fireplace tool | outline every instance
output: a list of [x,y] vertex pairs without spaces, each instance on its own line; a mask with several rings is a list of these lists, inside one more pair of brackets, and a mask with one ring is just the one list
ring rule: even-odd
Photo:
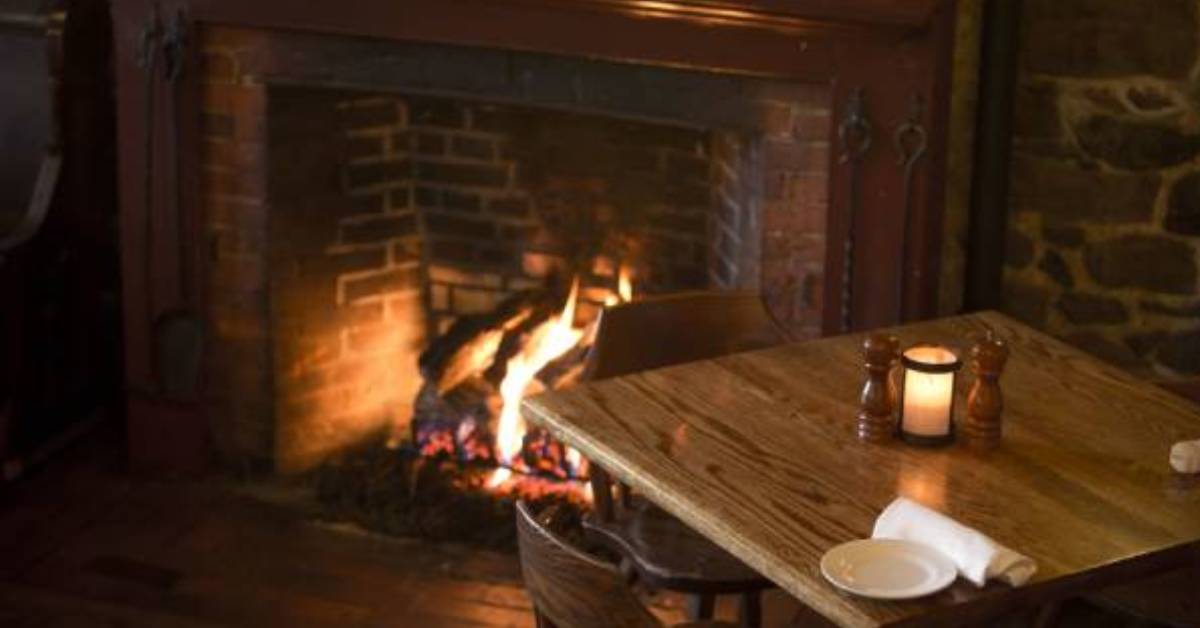
[[848,225],[843,246],[843,261],[841,307],[841,328],[843,332],[850,332],[853,322],[854,270],[855,245],[860,199],[860,165],[872,144],[872,126],[866,115],[863,90],[860,86],[853,91],[847,104],[846,115],[839,127],[838,134],[842,149],[840,163],[847,166],[849,186],[847,220]]
[[910,244],[912,223],[913,181],[917,165],[925,155],[927,148],[927,133],[921,122],[924,111],[924,103],[919,95],[914,94],[912,105],[908,119],[898,125],[893,136],[895,148],[899,156],[898,163],[903,169],[902,223],[901,248],[898,270],[897,293],[897,322],[905,322],[907,313],[906,302],[909,280],[912,271],[910,267]]
[[[152,329],[151,360],[155,377],[155,392],[172,401],[194,400],[198,389],[203,341],[202,323],[190,303],[191,290],[190,285],[188,235],[181,204],[178,103],[179,79],[183,68],[187,29],[185,17],[180,10],[164,29],[156,4],[143,32],[139,63],[145,71],[145,119],[144,222],[147,317]],[[156,311],[153,296],[153,205],[155,170],[155,102],[156,72],[160,64],[168,85],[168,136],[167,207],[175,228],[178,249],[177,272],[179,300],[175,306],[160,312]]]

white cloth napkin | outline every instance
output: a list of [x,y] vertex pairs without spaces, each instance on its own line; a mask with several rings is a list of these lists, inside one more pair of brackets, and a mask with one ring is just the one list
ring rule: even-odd
[[1188,474],[1200,473],[1200,440],[1186,441],[1176,443],[1172,448],[1170,454],[1170,462],[1173,469],[1179,473]]
[[898,497],[881,514],[876,521],[871,538],[899,539],[920,543],[937,549],[954,562],[960,575],[981,588],[989,578],[999,579],[1013,586],[1023,585],[1037,571],[1036,563],[1031,559],[997,543],[978,531],[963,525],[947,516],[904,497]]

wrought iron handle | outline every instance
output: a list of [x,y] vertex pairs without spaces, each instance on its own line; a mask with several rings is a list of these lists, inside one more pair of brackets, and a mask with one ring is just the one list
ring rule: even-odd
[[898,164],[909,168],[924,156],[928,147],[928,134],[921,121],[924,111],[923,100],[918,96],[914,96],[911,112],[908,119],[898,125],[893,136],[894,145],[899,157]]

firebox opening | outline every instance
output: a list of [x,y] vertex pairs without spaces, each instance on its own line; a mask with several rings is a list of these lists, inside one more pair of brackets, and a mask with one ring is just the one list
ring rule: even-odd
[[[348,41],[317,39],[292,42],[307,55],[326,60],[326,75],[289,75],[277,83],[269,66],[240,87],[235,118],[247,141],[212,143],[210,156],[226,168],[242,163],[265,172],[265,195],[264,223],[259,242],[250,229],[236,229],[215,248],[213,309],[221,323],[222,353],[268,361],[259,380],[214,373],[229,407],[230,430],[217,430],[231,449],[262,452],[278,472],[306,471],[362,443],[413,438],[413,417],[429,378],[419,359],[467,316],[488,316],[514,297],[549,303],[539,313],[560,312],[573,282],[579,281],[574,327],[584,330],[614,293],[623,267],[640,293],[729,288],[761,290],[779,320],[798,337],[817,334],[822,308],[830,111],[828,86],[786,83],[751,77],[490,50],[473,50],[425,45],[402,46],[404,64],[392,75],[358,76],[338,52]],[[256,138],[264,144],[261,163],[232,149]],[[233,280],[262,266],[265,284],[242,285]],[[261,324],[253,319],[259,307],[269,312]],[[481,67],[498,69],[481,83]]]
[[[277,335],[280,375],[275,384],[286,400],[277,421],[294,429],[282,432],[288,452],[345,442],[383,428],[396,437],[411,434],[420,448],[438,448],[447,416],[414,430],[412,411],[429,413],[430,360],[419,364],[419,354],[460,340],[466,317],[493,317],[521,299],[540,304],[541,317],[519,308],[503,326],[542,325],[552,309],[572,308],[571,334],[583,334],[604,304],[618,298],[621,272],[649,294],[736,284],[740,273],[738,243],[758,219],[748,214],[747,179],[754,175],[755,140],[738,133],[536,108],[433,97],[279,87],[270,92],[274,259],[288,261],[291,272],[276,274],[276,322],[290,333]],[[474,438],[491,437],[505,405],[484,398],[452,420],[456,456],[476,459]],[[458,382],[447,388],[445,372],[436,374],[438,395],[464,404],[457,386],[479,387],[480,382]],[[577,282],[578,301],[565,302],[571,282]],[[470,343],[500,342],[490,335]],[[556,465],[570,467],[565,451]],[[493,377],[494,394],[504,381]]]

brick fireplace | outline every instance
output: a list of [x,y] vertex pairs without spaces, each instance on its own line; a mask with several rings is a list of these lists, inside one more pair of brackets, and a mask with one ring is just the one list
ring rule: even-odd
[[[762,291],[774,315],[798,338],[832,330],[841,291],[841,233],[846,229],[845,166],[839,158],[837,124],[850,89],[874,76],[878,125],[906,110],[914,90],[931,95],[931,138],[940,138],[939,87],[930,64],[939,46],[882,36],[897,32],[943,33],[944,20],[923,16],[893,14],[872,29],[832,20],[828,34],[794,23],[791,35],[760,33],[763,52],[784,40],[806,52],[805,69],[727,67],[725,62],[671,59],[638,48],[644,36],[631,36],[627,55],[464,38],[384,35],[357,21],[360,38],[326,22],[318,29],[262,27],[266,14],[207,20],[198,16],[190,39],[192,55],[180,105],[184,146],[197,148],[180,156],[188,195],[185,208],[192,246],[182,252],[156,241],[152,250],[166,261],[192,250],[200,310],[206,326],[202,395],[194,404],[162,403],[143,393],[131,399],[131,438],[144,459],[161,463],[178,440],[208,439],[221,458],[241,468],[301,472],[359,442],[406,427],[420,380],[415,357],[459,316],[486,311],[514,292],[543,286],[554,275],[580,275],[584,316],[593,315],[621,267],[632,268],[640,293],[736,288]],[[862,176],[873,191],[860,206],[860,266],[879,268],[856,274],[859,325],[876,324],[898,314],[871,307],[876,288],[893,283],[896,179],[890,154],[864,162]],[[936,278],[937,202],[921,178],[914,193],[921,233],[913,234],[919,272]],[[870,51],[872,44],[898,57],[852,69],[841,47]],[[138,347],[151,340],[131,333],[131,378],[153,380],[152,365],[140,364]],[[935,301],[934,280],[916,283],[914,314]],[[696,33],[740,37],[753,25],[711,26]],[[240,11],[214,1],[186,7],[198,13]],[[148,298],[161,301],[163,277],[155,276]]]
[[[598,307],[622,263],[634,269],[640,291],[658,293],[692,289],[763,287],[776,315],[799,337],[819,334],[831,116],[828,87],[511,52],[352,41],[215,28],[203,33],[206,203],[211,247],[209,316],[218,330],[208,381],[226,409],[222,448],[248,452],[282,470],[304,470],[333,453],[384,430],[405,428],[420,381],[415,356],[460,315],[485,312],[516,291],[540,287],[549,273],[583,274],[583,308]],[[403,57],[407,71],[370,79],[338,65],[340,56]],[[324,76],[296,75],[291,55],[323,70]]]

